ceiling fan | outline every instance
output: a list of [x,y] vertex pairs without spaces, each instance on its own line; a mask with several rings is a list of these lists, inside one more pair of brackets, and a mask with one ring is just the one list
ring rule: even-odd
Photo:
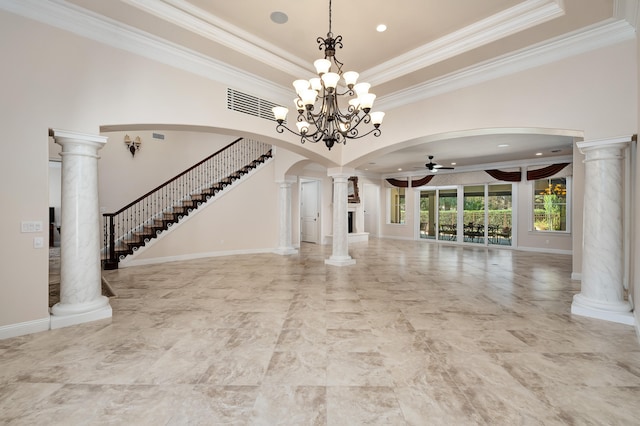
[[425,166],[428,170],[432,172],[436,172],[439,170],[452,170],[455,168],[453,167],[449,167],[443,166],[433,162],[434,155],[429,155],[428,158],[430,163],[426,163]]

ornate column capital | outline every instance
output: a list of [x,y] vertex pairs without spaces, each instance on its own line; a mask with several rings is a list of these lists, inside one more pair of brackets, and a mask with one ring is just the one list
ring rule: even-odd
[[577,142],[576,145],[579,149],[582,154],[587,155],[588,152],[604,148],[614,148],[621,149],[625,147],[634,139],[635,135],[629,135],[627,136],[623,136],[612,138]]
[[344,167],[336,167],[332,168],[328,168],[327,170],[327,174],[329,177],[338,178],[348,178],[354,175],[355,174],[355,170],[354,168]]
[[291,186],[293,184],[297,183],[297,177],[295,176],[285,176],[282,178],[276,179],[276,183],[280,185],[282,187],[283,185],[287,185]]
[[106,143],[109,137],[98,135],[81,133],[57,129],[49,129],[49,136],[53,137],[56,143],[63,146],[63,152],[65,146],[70,147],[80,147],[85,146],[96,151],[100,150]]

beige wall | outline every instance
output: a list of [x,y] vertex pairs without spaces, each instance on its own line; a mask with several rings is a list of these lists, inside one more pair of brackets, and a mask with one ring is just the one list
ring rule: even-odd
[[[414,142],[419,138],[460,130],[516,126],[572,130],[590,139],[635,133],[638,127],[636,45],[628,42],[459,90],[387,112],[384,135],[373,144],[353,143],[344,150],[336,149],[329,152],[321,145],[301,144],[294,138],[276,139],[272,122],[227,110],[225,85],[4,12],[0,12],[0,80],[3,101],[0,105],[0,125],[3,131],[2,144],[4,155],[0,157],[0,178],[3,200],[10,200],[12,208],[3,210],[0,230],[3,240],[0,251],[0,327],[48,318],[47,251],[33,248],[33,234],[20,234],[20,222],[26,220],[48,221],[48,189],[49,127],[95,134],[105,125],[148,123],[196,125],[211,128],[213,134],[251,137],[284,146],[296,153],[306,155],[325,167],[340,161],[340,155],[355,165],[366,162],[368,150],[381,151]],[[256,208],[239,215],[231,215],[232,208],[217,206],[196,220],[211,227],[215,209],[224,220],[232,220],[237,233],[219,238],[246,249],[256,238],[245,228]],[[133,166],[144,161],[146,144],[135,159],[128,158],[121,141],[113,139],[103,150],[104,166],[127,161]],[[262,185],[250,186],[238,202],[245,206],[258,199],[269,205],[277,187],[272,174]],[[331,185],[326,183],[323,187],[323,236],[330,232],[330,209]],[[276,215],[271,226],[263,226],[261,230],[274,248],[277,242]],[[106,204],[117,204],[113,192],[101,189]],[[413,230],[397,228],[396,236],[412,238]],[[158,245],[155,256],[167,254]],[[381,220],[386,221],[385,213],[381,211]]]
[[217,195],[205,206],[200,208],[195,214],[191,214],[187,221],[177,224],[175,228],[143,249],[132,259],[134,264],[141,263],[153,263],[165,260],[174,260],[234,252],[270,251],[277,247],[278,227],[278,184],[274,182],[273,175],[274,169],[272,161],[254,172],[247,178],[234,184],[232,188]]
[[367,154],[376,155],[383,152],[431,140],[446,139],[452,132],[488,129],[515,128],[539,129],[542,133],[562,130],[592,140],[634,133],[636,128],[637,83],[635,42],[630,41],[603,49],[593,51],[444,94],[388,111],[385,118],[383,135],[375,140],[374,146],[366,143],[353,143],[343,152],[344,162],[350,165],[358,166],[369,161]]
[[[113,212],[134,200],[235,140],[233,136],[199,132],[155,131],[166,136],[164,140],[152,139],[153,130],[147,131],[109,132],[101,134],[110,140],[100,152],[99,177],[100,207],[106,212]],[[133,157],[123,142],[125,133],[132,138],[139,136],[143,142],[140,149]]]

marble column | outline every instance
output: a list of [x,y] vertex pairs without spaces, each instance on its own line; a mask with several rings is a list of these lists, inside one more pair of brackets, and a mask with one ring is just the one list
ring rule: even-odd
[[333,178],[333,220],[332,243],[332,254],[329,259],[325,259],[325,264],[337,266],[343,266],[352,265],[357,262],[349,256],[348,249],[348,178],[353,175],[354,170],[346,168],[339,167],[328,169],[328,175]]
[[112,312],[108,298],[102,295],[100,254],[101,240],[101,230],[98,197],[98,152],[105,144],[108,138],[97,135],[83,134],[55,129],[50,131],[56,143],[62,146],[61,225],[61,240],[60,301],[51,308],[51,329],[112,317]]
[[623,207],[625,202],[623,193],[624,181],[623,177],[624,167],[623,163],[624,151],[632,137],[623,137],[614,139],[580,142],[576,144],[585,157],[585,179],[582,276],[581,291],[574,296],[571,309],[573,314],[633,325],[634,321],[629,302],[624,300],[623,239],[629,237],[623,233]]
[[291,188],[292,184],[296,182],[296,178],[285,177],[285,179],[277,182],[279,185],[278,199],[279,197],[279,230],[278,247],[274,252],[278,254],[285,255],[297,254],[299,252],[292,246],[292,205]]

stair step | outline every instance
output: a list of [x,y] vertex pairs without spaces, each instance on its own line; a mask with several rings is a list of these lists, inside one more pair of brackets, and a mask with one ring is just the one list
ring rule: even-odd
[[168,223],[173,223],[178,221],[178,213],[176,212],[167,212],[163,213],[163,220]]
[[195,194],[191,196],[191,200],[194,201],[201,203],[206,202],[210,196],[209,194],[206,194],[203,192],[199,194]]
[[[264,163],[267,159],[272,158],[272,151],[270,150],[245,166],[214,183],[209,187],[190,195],[189,199],[181,201],[178,205],[173,206],[168,212],[163,212],[161,217],[153,219],[152,223],[146,224],[140,229],[131,233],[131,235],[125,240],[120,241],[115,249],[115,253],[116,259],[132,254],[140,247],[144,246],[149,241],[158,237],[158,231],[167,230],[171,224],[177,223],[181,218],[187,215],[221,191],[259,166]],[[103,264],[110,269],[117,269],[118,260],[109,260],[108,258],[104,260]]]

